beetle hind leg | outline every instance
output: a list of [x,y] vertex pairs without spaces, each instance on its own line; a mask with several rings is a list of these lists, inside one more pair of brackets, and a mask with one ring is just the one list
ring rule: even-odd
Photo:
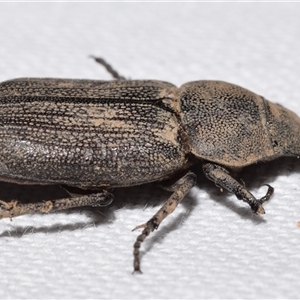
[[196,182],[196,175],[190,171],[181,178],[172,186],[172,190],[175,190],[172,194],[155,215],[146,223],[138,226],[133,229],[134,230],[141,228],[144,228],[141,234],[137,238],[134,244],[134,253],[133,251],[134,259],[134,272],[138,272],[141,273],[140,266],[140,261],[139,257],[140,251],[140,247],[142,243],[151,232],[158,228],[160,224],[168,215],[172,213],[188,192],[194,186]]
[[226,169],[218,165],[210,163],[203,164],[203,170],[206,177],[214,182],[219,186],[235,194],[238,199],[248,203],[254,213],[259,214],[264,214],[265,211],[262,205],[265,202],[269,200],[275,190],[268,184],[268,190],[265,196],[260,199],[256,199],[246,188],[232,177]]
[[85,206],[106,206],[110,204],[113,199],[113,195],[104,190],[103,192],[86,195],[84,195],[77,197],[64,198],[55,200],[48,200],[43,202],[23,204],[16,200],[14,200],[7,202],[0,200],[0,219],[5,218],[11,218],[27,214],[42,213],[47,213],[70,208]]

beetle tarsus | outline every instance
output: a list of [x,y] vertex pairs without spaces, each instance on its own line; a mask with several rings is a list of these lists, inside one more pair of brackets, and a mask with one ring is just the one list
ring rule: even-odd
[[151,232],[158,228],[160,224],[168,215],[172,213],[188,192],[194,186],[196,182],[196,175],[190,171],[186,174],[175,183],[177,188],[154,216],[145,224],[140,225],[134,228],[134,230],[140,228],[145,228],[142,232],[137,238],[134,244],[134,249],[133,253],[134,259],[134,272],[141,272],[140,267],[140,257],[139,259],[140,252],[140,248],[142,243]]
[[260,199],[256,199],[245,187],[245,186],[241,184],[230,175],[228,170],[216,164],[208,163],[203,164],[203,171],[207,178],[213,181],[216,185],[224,188],[230,192],[234,193],[238,199],[248,203],[252,210],[256,214],[264,214],[265,211],[262,205],[265,202],[270,199],[274,191],[274,189],[268,184],[268,190],[265,196]]
[[1,208],[0,213],[0,219],[5,218],[11,218],[27,214],[42,213],[47,213],[55,211],[62,210],[75,207],[86,206],[107,206],[112,202],[113,196],[112,194],[104,190],[103,192],[71,198],[66,198],[54,200],[48,200],[43,202],[23,204],[18,201],[14,200],[9,202],[1,201],[0,199],[0,204]]
[[[157,219],[153,217],[153,218],[148,221],[145,225],[146,225],[144,229],[141,234],[137,237],[136,241],[134,244],[134,249],[133,253],[134,259],[133,266],[134,264],[134,273],[142,273],[140,269],[140,247],[142,243],[146,238],[158,225],[155,225],[154,222],[157,222]],[[135,227],[138,228],[140,228],[140,226]]]
[[269,200],[271,196],[272,196],[274,192],[274,188],[271,186],[267,184],[264,184],[269,187],[268,188],[266,195],[259,199],[260,200],[255,199],[250,205],[254,213],[258,215],[263,214],[265,214],[265,211],[262,205],[264,203]]
[[273,194],[274,192],[274,188],[268,184],[265,184],[265,186],[268,186],[268,190],[265,196],[260,199],[259,202],[262,204],[270,199],[270,198]]

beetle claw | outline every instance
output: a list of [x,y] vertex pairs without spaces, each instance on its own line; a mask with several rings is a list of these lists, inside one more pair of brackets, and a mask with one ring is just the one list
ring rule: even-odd
[[136,268],[138,269],[133,269],[135,270],[131,273],[134,274],[143,274],[143,272],[139,269],[141,268]]
[[137,226],[133,229],[131,230],[134,231],[135,231],[139,229],[144,228],[142,229],[146,228],[147,224],[145,223]]

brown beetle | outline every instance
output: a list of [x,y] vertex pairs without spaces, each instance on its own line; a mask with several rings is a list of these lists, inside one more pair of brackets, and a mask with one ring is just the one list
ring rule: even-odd
[[140,271],[139,254],[140,245],[149,234],[160,225],[163,219],[173,211],[196,182],[196,175],[188,169],[197,159],[202,161],[204,174],[218,186],[235,194],[237,198],[249,204],[254,213],[263,214],[264,210],[262,204],[269,199],[274,189],[268,185],[267,195],[257,200],[242,184],[232,177],[231,172],[257,162],[270,160],[283,156],[300,156],[300,120],[296,114],[281,106],[270,102],[258,95],[238,86],[220,81],[197,81],[188,83],[178,88],[169,83],[151,80],[124,80],[103,59],[95,59],[107,68],[118,81],[110,81],[28,78],[11,80],[0,83],[0,180],[22,184],[58,184],[96,191],[82,196],[70,194],[69,198],[37,203],[23,204],[17,201],[1,202],[0,218],[10,218],[29,213],[42,213],[81,206],[105,206],[111,203],[113,195],[108,191],[112,188],[131,186],[173,179],[173,183],[169,188],[174,192],[158,212],[146,223],[135,228],[144,228],[134,245],[134,271]]

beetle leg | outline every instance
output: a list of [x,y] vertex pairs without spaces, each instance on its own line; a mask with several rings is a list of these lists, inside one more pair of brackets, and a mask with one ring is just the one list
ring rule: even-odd
[[264,214],[265,211],[262,205],[265,202],[269,200],[275,190],[268,184],[268,190],[265,196],[260,199],[256,199],[245,187],[245,186],[241,184],[232,177],[226,169],[218,165],[210,163],[203,164],[203,170],[206,177],[214,182],[218,185],[235,194],[238,199],[243,201],[249,204],[253,212],[257,214]]
[[141,272],[140,267],[140,261],[139,257],[141,244],[151,232],[158,228],[160,224],[168,215],[172,213],[188,192],[194,186],[196,182],[196,175],[190,171],[177,181],[172,187],[174,191],[167,201],[163,205],[155,215],[146,223],[138,226],[133,229],[134,230],[141,228],[145,228],[142,232],[137,238],[134,244],[134,250],[133,254],[134,258],[134,272]]
[[121,80],[126,80],[126,78],[122,76],[109,64],[102,58],[98,57],[95,57],[91,55],[90,57],[92,57],[96,62],[100,64],[111,74],[114,79]]
[[113,195],[104,190],[103,192],[71,198],[66,198],[54,200],[48,200],[43,202],[23,204],[16,200],[10,201],[11,202],[0,201],[0,208],[1,206],[0,215],[0,219],[5,218],[11,218],[16,217],[21,215],[39,213],[47,213],[55,211],[62,210],[75,207],[88,206],[106,206],[110,204],[113,199]]

